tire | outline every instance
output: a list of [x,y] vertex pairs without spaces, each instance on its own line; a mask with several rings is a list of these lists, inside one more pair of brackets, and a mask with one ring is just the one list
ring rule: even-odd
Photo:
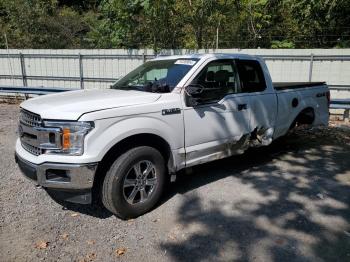
[[117,158],[107,172],[102,187],[102,202],[107,209],[120,218],[124,219],[135,218],[147,212],[153,208],[160,199],[164,187],[165,179],[165,163],[164,159],[159,151],[151,147],[145,146],[141,146],[129,150]]

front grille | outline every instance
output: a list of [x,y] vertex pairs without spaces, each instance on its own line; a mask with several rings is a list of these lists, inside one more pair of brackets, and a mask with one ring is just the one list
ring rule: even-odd
[[37,156],[41,154],[42,152],[43,151],[39,148],[31,145],[22,141],[21,140],[22,147],[27,151],[32,154]]
[[20,116],[19,118],[20,122],[28,126],[33,127],[40,127],[41,125],[41,119],[40,115],[38,115],[34,113],[27,111],[23,109],[22,108],[20,112]]
[[21,109],[20,112],[19,120],[20,124],[19,130],[21,130],[20,133],[20,138],[22,146],[25,150],[32,154],[37,156],[41,154],[42,154],[42,149],[40,149],[37,145],[34,140],[33,141],[34,144],[30,143],[29,143],[27,139],[24,138],[28,137],[32,137],[30,138],[35,139],[37,139],[37,134],[35,128],[41,126],[41,119],[40,115],[33,113],[23,109]]

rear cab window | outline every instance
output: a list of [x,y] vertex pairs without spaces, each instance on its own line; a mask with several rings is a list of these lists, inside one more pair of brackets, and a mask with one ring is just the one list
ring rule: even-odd
[[264,91],[266,88],[266,83],[262,68],[259,62],[255,60],[236,59],[236,64],[239,75],[240,80],[241,92],[245,93],[258,92]]

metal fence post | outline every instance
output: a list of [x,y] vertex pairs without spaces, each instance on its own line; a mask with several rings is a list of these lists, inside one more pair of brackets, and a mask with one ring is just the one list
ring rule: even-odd
[[142,60],[143,58],[143,63],[147,62],[146,61],[145,49],[144,51],[143,49]]
[[84,85],[83,70],[83,56],[79,53],[79,67],[80,83],[80,88],[83,89],[84,89]]
[[311,53],[310,58],[309,74],[309,82],[313,81],[312,80],[313,66],[314,55],[315,54]]
[[21,68],[21,70],[23,85],[24,86],[26,87],[27,85],[27,79],[25,65],[24,57],[22,53],[19,53],[20,62]]

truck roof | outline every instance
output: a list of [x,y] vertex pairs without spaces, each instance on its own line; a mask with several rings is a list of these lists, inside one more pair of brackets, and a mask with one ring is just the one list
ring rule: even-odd
[[231,53],[233,54],[227,53],[207,53],[203,54],[195,53],[194,54],[174,55],[167,56],[160,55],[153,59],[154,60],[158,60],[177,59],[206,59],[214,57],[216,58],[225,59],[232,59],[236,58],[247,59],[257,59],[260,57],[245,54],[237,53]]

